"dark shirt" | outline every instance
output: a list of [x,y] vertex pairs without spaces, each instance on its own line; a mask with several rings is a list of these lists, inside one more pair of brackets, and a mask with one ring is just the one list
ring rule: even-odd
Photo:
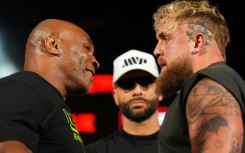
[[122,128],[118,128],[120,129],[96,142],[86,145],[85,146],[86,153],[157,153],[157,138],[158,132],[155,133],[151,135],[145,136],[139,136],[133,135],[126,133]]
[[[190,144],[188,125],[185,112],[186,101],[189,93],[194,85],[203,78],[210,78],[218,82],[226,88],[236,99],[240,105],[243,118],[243,126],[245,127],[244,121],[245,111],[245,82],[234,70],[229,67],[223,62],[219,62],[211,65],[209,67],[199,71],[194,74],[185,82],[183,87],[180,92],[168,108],[162,125],[159,134],[159,140],[158,147],[159,153],[191,153],[191,142]],[[242,152],[245,152],[245,139],[243,139],[243,148]],[[245,131],[244,134],[245,137]]]
[[58,90],[40,76],[32,72],[20,72],[0,79],[0,113],[1,111],[0,120],[0,141],[15,140],[21,141],[35,153],[84,153],[84,149],[83,144],[72,118],[70,109],[67,107],[61,95]]

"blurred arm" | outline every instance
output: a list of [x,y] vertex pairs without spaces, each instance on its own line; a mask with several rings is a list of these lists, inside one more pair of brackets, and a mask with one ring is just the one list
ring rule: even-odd
[[0,142],[0,153],[32,153],[32,151],[27,147],[26,146],[26,145],[21,142],[17,141],[7,141],[3,142]]

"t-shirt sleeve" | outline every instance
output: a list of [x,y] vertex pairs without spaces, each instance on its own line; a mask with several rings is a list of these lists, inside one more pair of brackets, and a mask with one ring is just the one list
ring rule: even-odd
[[37,146],[38,142],[39,134],[42,128],[42,122],[44,118],[45,111],[43,111],[43,107],[41,102],[42,100],[40,96],[38,96],[31,87],[22,83],[9,83],[7,84],[2,84],[0,88],[0,113],[1,111],[0,120],[0,141],[13,140],[17,140],[23,142],[28,147],[32,150]]

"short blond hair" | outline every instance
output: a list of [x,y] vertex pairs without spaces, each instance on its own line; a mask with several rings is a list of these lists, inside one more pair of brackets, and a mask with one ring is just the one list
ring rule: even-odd
[[181,24],[185,23],[189,23],[202,22],[204,27],[210,31],[214,37],[214,39],[216,42],[224,57],[225,57],[225,53],[226,49],[227,46],[230,41],[230,38],[229,29],[224,17],[220,12],[216,6],[214,6],[210,5],[208,1],[204,0],[197,1],[191,0],[175,0],[177,1],[160,6],[154,14],[153,13],[154,27],[155,31],[159,30],[158,29],[169,21],[173,21],[174,25],[173,26],[173,30],[177,29]]

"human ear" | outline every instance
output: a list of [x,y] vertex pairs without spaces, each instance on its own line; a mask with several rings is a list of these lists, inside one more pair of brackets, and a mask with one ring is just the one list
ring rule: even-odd
[[158,101],[162,101],[163,100],[163,96],[161,95],[158,96]]
[[204,35],[200,33],[199,33],[195,35],[192,39],[194,43],[193,49],[191,53],[192,53],[192,55],[196,54],[201,55],[204,53],[205,53],[205,48],[206,40]]
[[117,93],[115,90],[115,88],[112,92],[112,95],[114,99],[115,104],[118,106],[119,105]]
[[45,45],[48,51],[49,52],[54,55],[59,55],[60,53],[58,46],[58,42],[55,36],[51,35],[49,35],[45,40]]

